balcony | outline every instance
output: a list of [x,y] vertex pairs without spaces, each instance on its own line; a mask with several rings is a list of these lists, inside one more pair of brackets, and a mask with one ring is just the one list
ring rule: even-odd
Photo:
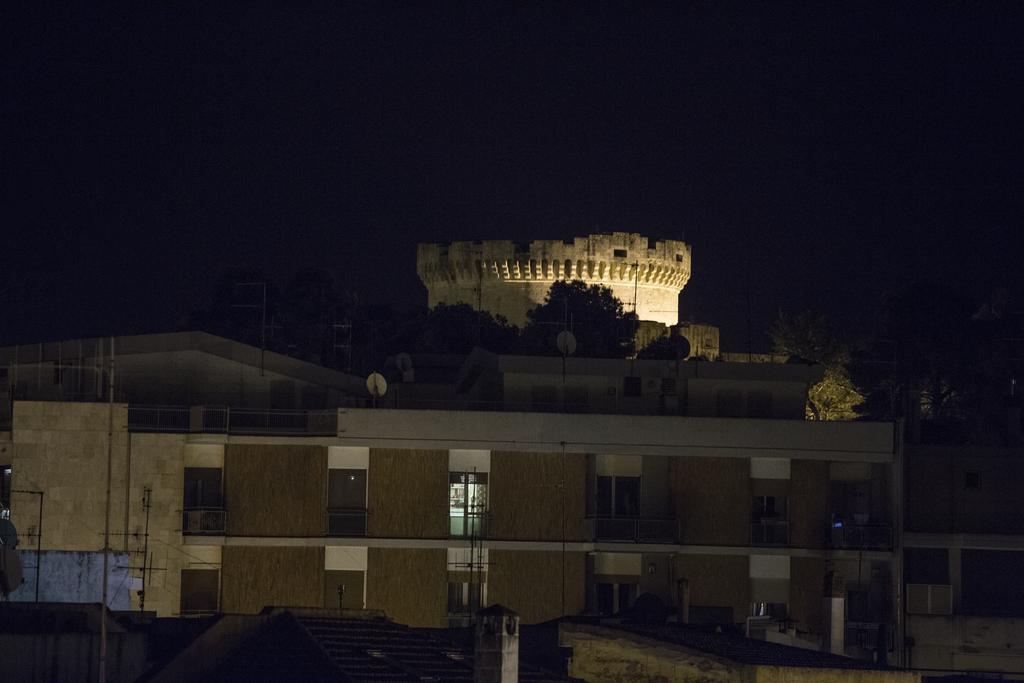
[[337,434],[337,410],[285,410],[263,409],[235,409],[223,406],[156,406],[130,405],[128,409],[128,431],[142,432],[209,433],[247,435],[309,435],[328,436]]
[[765,518],[760,520],[752,522],[750,528],[750,544],[753,546],[785,546],[789,544],[789,521]]
[[183,510],[182,533],[186,535],[224,535],[226,531],[226,510],[222,508],[207,508],[191,508]]
[[892,530],[889,525],[881,524],[845,524],[841,526],[833,526],[830,530],[830,544],[832,548],[851,549],[863,549],[882,550],[892,548]]
[[666,518],[610,517],[593,517],[585,519],[585,530],[587,538],[597,541],[675,544],[678,538],[678,523],[676,519]]
[[337,509],[329,509],[326,514],[327,520],[327,536],[340,537],[361,537],[367,535],[367,512],[365,508],[341,508]]
[[449,536],[452,538],[473,538],[482,539],[487,538],[488,522],[488,518],[489,512],[471,512],[460,514],[449,514]]
[[885,649],[887,644],[881,640],[885,635],[884,625],[877,622],[865,622],[845,621],[845,643],[847,647],[855,646],[865,650],[872,650]]

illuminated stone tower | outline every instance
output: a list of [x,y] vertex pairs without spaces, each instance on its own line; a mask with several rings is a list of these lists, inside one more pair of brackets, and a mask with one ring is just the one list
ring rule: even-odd
[[678,295],[689,280],[691,268],[691,247],[682,241],[649,239],[637,233],[614,232],[606,234],[594,234],[569,240],[537,240],[524,245],[510,241],[454,242],[447,244],[418,244],[417,271],[428,292],[428,305],[464,303],[504,317],[517,326],[525,324],[527,311],[543,301],[552,283],[557,280],[577,280],[609,287],[628,313],[635,309],[639,319],[671,325],[678,323]]

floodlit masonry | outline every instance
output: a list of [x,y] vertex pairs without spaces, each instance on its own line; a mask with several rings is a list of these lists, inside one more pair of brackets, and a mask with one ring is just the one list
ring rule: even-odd
[[428,306],[463,303],[504,317],[513,324],[524,325],[528,310],[543,302],[553,282],[560,280],[577,280],[609,287],[627,311],[636,311],[639,319],[674,325],[678,323],[678,296],[689,280],[691,269],[691,247],[682,241],[649,238],[636,233],[615,232],[561,240],[537,240],[524,245],[509,241],[460,241],[447,244],[418,244],[417,273],[428,290]]

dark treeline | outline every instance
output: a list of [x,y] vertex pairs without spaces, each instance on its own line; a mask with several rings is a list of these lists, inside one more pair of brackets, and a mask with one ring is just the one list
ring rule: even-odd
[[[998,444],[1006,434],[1007,416],[1019,401],[1024,335],[1021,315],[1001,291],[982,303],[969,301],[948,286],[917,283],[883,297],[870,328],[852,332],[838,329],[821,312],[781,313],[769,331],[776,353],[825,366],[825,379],[809,392],[808,419],[890,419],[907,417],[911,404],[919,407],[923,428],[944,439]],[[327,271],[305,268],[282,285],[253,269],[236,269],[224,273],[206,299],[199,304],[183,327],[201,329],[258,346],[264,341],[268,349],[360,375],[381,366],[385,359],[400,352],[466,354],[477,346],[499,353],[558,355],[555,338],[565,328],[577,336],[577,357],[677,358],[680,346],[674,338],[661,338],[638,352],[634,347],[639,323],[606,288],[578,283],[555,282],[545,302],[530,311],[522,329],[464,304],[407,310],[364,305]]]
[[380,366],[385,358],[402,352],[465,354],[478,346],[495,352],[540,355],[558,355],[555,338],[562,329],[571,329],[578,339],[577,356],[623,358],[633,353],[633,340],[638,325],[634,315],[627,312],[607,288],[576,282],[555,282],[545,302],[528,312],[528,321],[521,329],[502,319],[464,305],[399,310],[389,306],[361,305],[357,296],[342,287],[330,273],[319,269],[300,270],[283,286],[255,269],[233,269],[221,275],[210,294],[196,306],[182,328],[199,329],[310,361],[337,369],[363,373]]

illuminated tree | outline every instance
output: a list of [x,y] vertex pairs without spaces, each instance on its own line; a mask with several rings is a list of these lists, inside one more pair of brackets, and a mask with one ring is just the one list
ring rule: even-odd
[[806,410],[807,418],[813,420],[851,420],[858,417],[857,407],[864,402],[864,397],[858,391],[851,379],[848,369],[852,355],[851,345],[837,335],[823,315],[808,311],[791,317],[781,313],[770,330],[775,353],[821,364],[825,369],[823,379],[809,389]]

